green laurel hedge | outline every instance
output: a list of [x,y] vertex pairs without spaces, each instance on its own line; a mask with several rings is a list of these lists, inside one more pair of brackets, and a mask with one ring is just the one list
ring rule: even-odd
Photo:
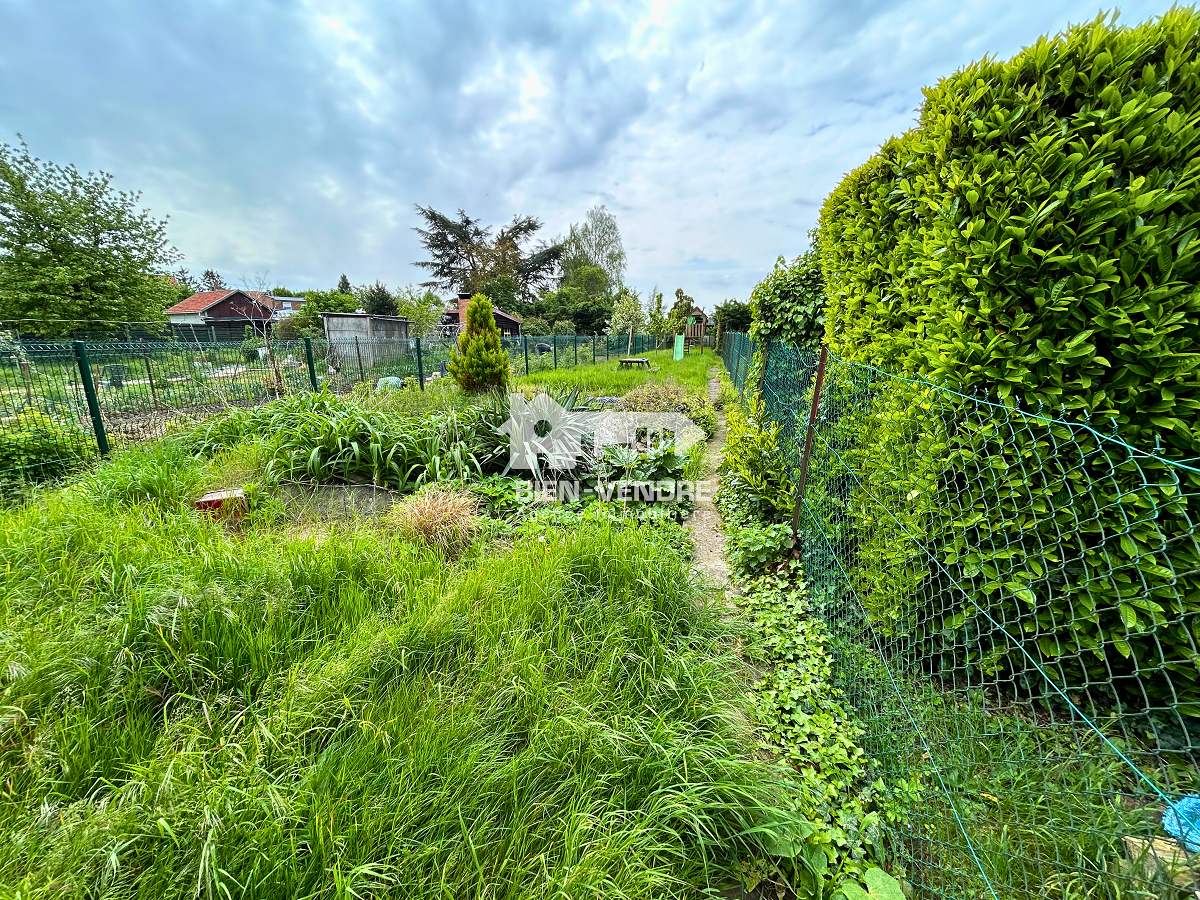
[[1016,398],[1117,420],[1128,440],[1156,437],[1191,456],[1200,452],[1200,435],[1192,422],[1200,403],[1200,110],[1200,14],[1176,8],[1157,20],[1132,28],[1119,28],[1100,20],[1039,41],[1009,61],[983,60],[928,88],[918,127],[883,146],[873,159],[847,177],[829,197],[822,210],[819,242],[829,298],[827,336],[834,353]]
[[[928,88],[917,128],[885,144],[873,159],[846,177],[823,206],[818,242],[828,297],[826,339],[835,355],[904,372],[1108,430],[1113,423],[1133,445],[1180,461],[1200,456],[1200,133],[1200,16],[1192,9],[1173,9],[1159,19],[1127,29],[1102,18],[1034,44],[1009,61],[983,60]],[[1016,431],[960,397],[958,412],[942,408],[937,428],[917,427],[931,412],[915,387],[909,399],[875,397],[858,460],[877,490],[906,505],[901,524],[865,513],[855,525],[866,602],[893,633],[908,632],[947,666],[1014,675],[1029,665],[1002,648],[988,617],[1023,637],[1035,656],[1073,682],[1151,716],[1200,715],[1200,581],[1194,523],[1200,522],[1200,478],[1158,460],[1111,457],[1086,436],[1035,427]],[[897,465],[923,439],[937,444],[915,472]],[[1069,437],[1080,465],[1073,469],[1053,462]],[[906,591],[909,601],[957,601],[921,610],[896,601]],[[1163,485],[1170,495],[1149,501],[1150,485]]]

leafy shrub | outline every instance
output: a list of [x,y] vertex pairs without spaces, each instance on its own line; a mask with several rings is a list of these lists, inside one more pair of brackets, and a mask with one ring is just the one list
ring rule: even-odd
[[741,523],[755,521],[767,523],[790,518],[795,490],[791,474],[791,468],[779,445],[779,426],[767,420],[761,398],[752,393],[747,395],[747,406],[735,401],[726,404],[727,434],[724,456],[720,469],[721,481],[717,496],[717,502],[725,519]]
[[259,350],[265,346],[265,342],[263,338],[255,333],[251,326],[246,326],[243,339],[240,346],[241,352],[246,363],[253,364],[259,362]]
[[1172,9],[1160,19],[1132,28],[1110,26],[1102,19],[1037,42],[1007,62],[990,59],[971,65],[928,90],[917,129],[884,145],[874,158],[846,178],[828,198],[821,213],[820,256],[829,287],[830,348],[843,357],[929,375],[967,388],[982,386],[1003,397],[1117,419],[1127,440],[1162,440],[1187,455],[1200,454],[1200,433],[1191,426],[1200,404],[1200,360],[1193,352],[1200,339],[1200,117],[1200,16],[1192,9]]
[[468,304],[466,311],[466,326],[458,341],[457,352],[453,353],[448,364],[448,370],[461,389],[468,391],[480,391],[501,388],[507,383],[509,360],[508,355],[501,345],[500,333],[495,323],[492,303],[485,295],[476,294]]
[[94,456],[96,449],[93,437],[79,427],[55,421],[45,414],[35,410],[25,410],[5,421],[0,433],[0,470],[6,478],[21,481],[39,482],[59,477],[77,469]]
[[572,335],[576,333],[576,329],[572,321],[563,319],[554,321],[551,334],[556,335]]
[[[845,358],[989,392],[1007,403],[1038,404],[1116,423],[1124,439],[1179,459],[1199,456],[1200,344],[1200,115],[1200,14],[1175,8],[1156,21],[1126,29],[1099,19],[1037,43],[1007,62],[986,59],[928,89],[917,129],[889,143],[834,190],[822,210],[819,244],[829,294],[827,335],[833,352]],[[997,651],[983,653],[991,620],[1020,624],[1040,636],[1028,646],[1072,683],[1113,691],[1136,709],[1167,707],[1187,715],[1200,714],[1193,631],[1200,608],[1200,558],[1192,541],[1162,541],[1162,535],[1185,534],[1200,514],[1200,478],[1150,458],[1119,468],[1090,434],[1037,426],[1015,427],[967,400],[940,395],[939,421],[932,421],[928,396],[916,386],[883,394],[869,389],[853,422],[856,468],[867,480],[847,506],[854,514],[863,600],[891,634],[908,633],[947,665],[978,667],[996,677],[1025,665]],[[869,496],[883,497],[904,515],[881,522],[867,514]],[[1158,510],[1156,523],[1130,531],[1128,521],[1147,505]],[[954,598],[925,618],[920,599]],[[1170,485],[1177,476],[1185,482],[1174,497],[1143,485]],[[925,584],[926,554],[942,562]],[[1070,497],[1090,511],[1081,519]],[[1149,600],[1142,585],[1161,586]]]
[[646,382],[621,397],[617,408],[623,411],[642,411],[679,412],[683,414],[704,431],[706,438],[711,438],[717,429],[718,419],[715,409],[703,395],[689,390],[670,380],[664,382]]
[[790,555],[794,542],[789,523],[775,523],[766,525],[749,524],[730,527],[727,545],[727,555],[732,570],[741,577],[748,577],[760,574],[767,568],[778,564]]
[[552,334],[550,324],[545,319],[538,317],[533,316],[522,319],[521,328],[522,334],[530,336],[543,336]]
[[749,306],[751,315],[750,336],[761,345],[767,341],[778,340],[803,348],[810,348],[820,343],[824,332],[825,293],[819,260],[815,251],[809,250],[788,264],[782,256],[778,258],[771,273],[752,290]]

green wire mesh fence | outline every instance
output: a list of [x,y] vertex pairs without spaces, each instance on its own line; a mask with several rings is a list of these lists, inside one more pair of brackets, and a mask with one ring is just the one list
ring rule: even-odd
[[[455,336],[400,339],[349,337],[287,341],[263,339],[261,335],[242,341],[149,340],[45,342],[15,340],[0,331],[0,485],[43,481],[69,473],[115,445],[158,437],[178,423],[206,418],[230,406],[252,406],[299,392],[326,389],[345,394],[360,384],[421,391],[447,374],[447,365],[457,340]],[[603,363],[668,347],[672,338],[643,335],[549,335],[502,337],[514,377],[548,370]]]
[[[861,721],[860,741],[891,796],[883,805],[895,815],[883,838],[888,863],[919,898],[1194,898],[1200,895],[1200,830],[1187,835],[1200,790],[1200,546],[1200,463],[1131,447],[1103,423],[1063,421],[828,356],[818,402],[812,405],[819,355],[772,343],[760,386],[766,415],[776,424],[788,465],[798,468],[812,410],[812,451],[799,516],[805,571],[814,609],[828,629],[836,687]],[[724,340],[725,365],[744,392],[756,349],[746,335],[730,335]]]

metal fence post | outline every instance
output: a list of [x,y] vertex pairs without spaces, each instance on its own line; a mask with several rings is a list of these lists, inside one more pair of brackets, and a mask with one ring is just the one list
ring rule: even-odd
[[827,346],[822,343],[815,380],[812,403],[808,420],[797,485],[797,493],[792,520],[792,531],[794,536],[798,536],[801,512],[808,474],[813,436],[815,429],[818,407],[825,374],[827,358]]
[[425,391],[425,378],[423,368],[422,346],[421,337],[415,338],[415,344],[419,384],[420,390]]
[[769,363],[770,341],[769,339],[764,342],[762,354],[762,367],[759,376],[757,387],[757,391],[763,399],[765,404],[766,398],[764,394],[767,374],[767,368]]
[[90,363],[85,342],[81,340],[74,342],[74,350],[80,373],[81,380],[99,452],[103,456],[109,455],[110,450],[103,422],[97,395],[90,367]]
[[593,333],[592,338],[593,364],[595,364],[597,360],[596,351],[596,335]]
[[552,335],[553,358],[554,366],[555,371],[557,368],[557,360],[558,356],[557,351],[557,335]]
[[305,336],[304,342],[307,365],[310,382],[314,392],[319,390],[318,382],[316,373],[314,357],[312,349],[311,338]]
[[159,404],[158,396],[150,359],[146,345],[145,340],[141,340],[144,362],[147,373],[154,408],[158,408]]
[[365,375],[362,358],[359,338],[356,334],[355,339],[355,344],[357,360],[360,371],[360,382],[365,381]]
[[734,364],[732,374],[732,379],[735,387],[741,388],[739,381],[740,373],[740,366],[742,343],[741,345],[742,334],[738,333],[736,344]]
[[578,367],[578,338],[577,334],[572,336],[574,352],[575,360],[575,366]]
[[528,347],[528,335],[522,335],[523,350],[526,376],[530,374]]

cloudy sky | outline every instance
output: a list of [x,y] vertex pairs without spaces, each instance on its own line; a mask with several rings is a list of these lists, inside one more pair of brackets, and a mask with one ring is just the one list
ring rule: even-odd
[[[726,297],[744,298],[777,256],[802,251],[824,195],[886,138],[911,126],[923,86],[984,55],[1009,56],[1039,36],[1094,17],[1102,7],[1072,0],[828,0],[817,2],[598,3],[437,0],[0,0],[0,141],[24,136],[35,155],[114,173],[118,187],[140,190],[153,213],[170,217],[169,233],[193,271],[215,266],[231,283],[266,276],[292,288],[331,287],[344,270],[355,283],[380,278],[393,285],[421,280],[413,203],[502,223],[516,213],[538,215],[552,237],[600,202],[616,213],[629,257],[629,281],[642,292],[656,284],[669,295],[679,285],[708,307]],[[1169,2],[1126,2],[1120,19],[1128,24],[1162,13]]]

